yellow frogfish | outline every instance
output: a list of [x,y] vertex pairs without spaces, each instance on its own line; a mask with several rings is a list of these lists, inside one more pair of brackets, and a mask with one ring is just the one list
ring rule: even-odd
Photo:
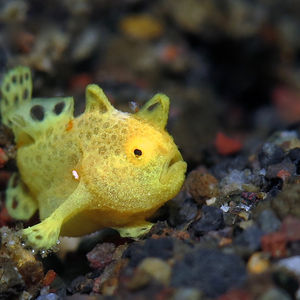
[[113,107],[99,86],[91,84],[86,87],[86,107],[84,113],[77,117],[73,116],[74,101],[72,97],[32,98],[32,83],[30,69],[26,67],[16,67],[7,73],[2,80],[1,90],[2,94],[1,109],[2,122],[13,130],[17,147],[17,163],[19,174],[14,174],[10,179],[6,193],[6,206],[10,215],[16,219],[27,220],[38,210],[41,222],[36,225],[22,230],[22,234],[27,244],[36,249],[48,249],[57,243],[59,236],[81,236],[108,227],[118,230],[121,236],[137,237],[149,231],[152,225],[147,219],[161,206],[177,194],[183,183],[187,166],[171,136],[165,130],[169,109],[169,98],[163,94],[157,94],[151,99],[137,112],[133,114],[119,111]]

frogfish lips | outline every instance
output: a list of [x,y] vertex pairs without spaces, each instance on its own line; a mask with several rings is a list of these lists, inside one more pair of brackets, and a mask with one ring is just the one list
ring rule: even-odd
[[163,184],[167,184],[172,182],[173,180],[175,184],[177,180],[181,180],[181,178],[183,182],[183,177],[186,171],[187,165],[185,161],[183,161],[183,159],[179,151],[176,151],[172,157],[163,165],[162,171],[160,177],[160,182]]

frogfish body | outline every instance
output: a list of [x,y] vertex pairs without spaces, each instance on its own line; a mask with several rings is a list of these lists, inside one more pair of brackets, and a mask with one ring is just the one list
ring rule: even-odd
[[1,103],[2,122],[14,131],[17,148],[17,164],[20,174],[14,174],[10,179],[6,194],[6,204],[9,214],[16,219],[27,220],[38,210],[41,222],[22,231],[22,235],[30,246],[37,249],[48,249],[55,245],[60,235],[71,236],[79,236],[93,232],[101,228],[110,227],[119,231],[122,236],[137,237],[148,231],[153,225],[146,221],[158,208],[178,193],[183,183],[186,170],[186,164],[172,138],[165,130],[169,108],[169,98],[162,94],[157,94],[137,112],[133,114],[118,111],[112,106],[100,87],[94,84],[88,85],[86,89],[86,107],[84,113],[74,119],[73,112],[74,102],[72,97],[43,98],[31,98],[32,90],[31,72],[27,67],[16,67],[4,76],[1,87],[2,96]]

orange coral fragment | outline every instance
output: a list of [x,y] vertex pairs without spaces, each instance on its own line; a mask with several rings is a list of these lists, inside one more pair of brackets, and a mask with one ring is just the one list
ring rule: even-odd
[[277,111],[280,117],[285,121],[292,123],[292,122],[296,122],[300,120],[300,94],[299,90],[286,87],[282,86],[284,87],[279,87],[274,90],[273,93],[273,101]]
[[48,271],[45,276],[43,280],[43,284],[44,286],[48,286],[53,282],[56,277],[56,273],[55,271],[51,269],[51,270]]
[[4,166],[8,159],[8,157],[2,148],[0,148],[0,168],[2,168]]
[[277,173],[277,177],[281,178],[284,182],[289,176],[290,178],[291,174],[286,170],[283,169],[281,170]]
[[241,150],[242,146],[243,146],[239,139],[231,138],[227,136],[223,133],[222,132],[218,132],[215,141],[215,146],[219,154],[224,155],[230,155],[235,153]]

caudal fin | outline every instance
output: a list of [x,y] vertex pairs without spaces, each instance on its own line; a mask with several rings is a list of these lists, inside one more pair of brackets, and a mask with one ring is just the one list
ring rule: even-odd
[[1,95],[2,93],[0,104],[1,111],[2,123],[8,126],[12,128],[13,124],[11,121],[14,115],[14,111],[16,111],[19,106],[25,102],[29,102],[31,100],[32,92],[32,82],[30,69],[27,67],[19,66],[9,71],[4,77],[2,81],[1,88]]

